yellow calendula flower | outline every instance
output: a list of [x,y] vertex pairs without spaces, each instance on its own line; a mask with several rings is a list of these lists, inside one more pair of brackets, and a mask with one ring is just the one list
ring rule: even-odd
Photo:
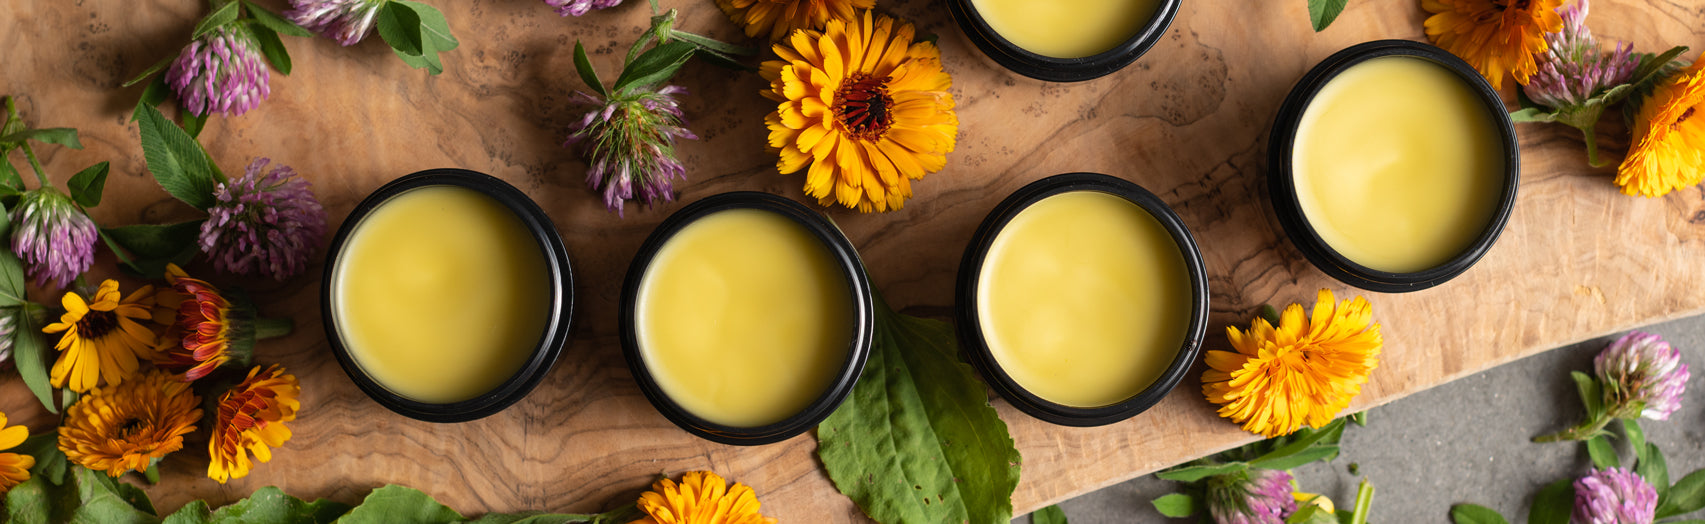
[[[0,494],[4,494],[14,487],[31,479],[29,469],[35,465],[34,457],[24,454],[0,452]],[[0,451],[12,449],[22,444],[28,437],[28,429],[22,426],[5,427],[8,422],[4,413],[0,413]]]
[[1674,190],[1699,184],[1705,177],[1705,115],[1696,114],[1705,105],[1705,55],[1690,67],[1659,83],[1639,107],[1632,132],[1632,147],[1618,170],[1615,182],[1625,194],[1649,197],[1663,196]]
[[1261,318],[1255,319],[1248,333],[1228,325],[1227,334],[1234,351],[1208,351],[1205,360],[1210,369],[1203,373],[1203,391],[1209,401],[1221,406],[1217,414],[1240,424],[1245,430],[1268,437],[1290,434],[1305,424],[1318,428],[1330,422],[1357,394],[1378,362],[1382,339],[1378,325],[1371,322],[1371,305],[1361,297],[1336,303],[1332,291],[1321,289],[1311,317],[1305,317],[1301,304],[1292,304],[1283,310],[1278,327]]
[[722,477],[707,471],[687,472],[679,484],[667,478],[656,481],[651,490],[642,494],[636,505],[648,516],[629,524],[775,524],[778,520],[759,514],[760,505],[750,487],[737,483],[730,488]]
[[255,462],[268,462],[271,457],[270,449],[282,446],[292,435],[284,423],[295,420],[300,404],[298,400],[300,388],[295,376],[285,373],[281,366],[273,365],[263,373],[260,365],[251,370],[244,381],[226,392],[220,399],[212,437],[209,442],[210,462],[208,468],[209,477],[221,483],[248,475],[252,466],[248,453],[253,452]]
[[740,26],[748,37],[764,37],[771,41],[780,41],[796,29],[823,29],[830,19],[850,20],[854,18],[858,10],[874,8],[875,0],[716,0],[716,4],[727,14],[736,25]]
[[942,70],[939,51],[931,42],[914,42],[914,26],[866,11],[850,21],[830,20],[823,32],[808,30],[793,33],[787,41],[773,46],[780,59],[762,63],[761,75],[772,83],[762,94],[778,103],[777,110],[766,117],[769,151],[779,154],[778,170],[786,175],[809,167],[804,190],[824,205],[835,203],[864,212],[898,210],[912,194],[911,182],[945,167],[945,155],[954,149],[958,123],[949,75]]
[[67,409],[64,423],[59,429],[58,446],[73,463],[117,477],[128,470],[143,471],[154,461],[182,448],[183,435],[193,432],[203,412],[198,408],[200,400],[190,389],[189,384],[166,372],[154,371],[118,384],[110,384],[97,389]]
[[118,282],[105,279],[89,301],[74,292],[67,292],[60,302],[66,311],[57,322],[44,327],[42,331],[49,334],[62,333],[55,347],[62,353],[51,369],[51,382],[56,387],[68,387],[75,392],[86,392],[96,387],[102,379],[108,384],[120,383],[137,371],[139,357],[151,356],[156,338],[155,332],[136,321],[151,319],[154,302],[153,286],[144,286],[121,300]]
[[1422,7],[1432,14],[1424,23],[1426,34],[1439,46],[1462,58],[1487,78],[1495,89],[1500,89],[1502,80],[1507,75],[1513,75],[1519,83],[1525,85],[1538,68],[1534,55],[1548,51],[1545,34],[1562,31],[1563,22],[1556,10],[1563,0],[1421,0]]

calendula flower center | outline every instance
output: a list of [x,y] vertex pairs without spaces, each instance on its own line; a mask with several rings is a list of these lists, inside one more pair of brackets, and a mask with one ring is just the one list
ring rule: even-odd
[[118,327],[118,315],[110,311],[89,310],[77,323],[79,337],[86,339],[100,339]]
[[127,440],[134,435],[137,430],[141,428],[143,424],[140,418],[132,417],[125,420],[118,428],[118,434],[121,439]]
[[854,74],[848,78],[836,92],[833,109],[838,121],[852,138],[870,141],[877,140],[884,136],[892,122],[891,109],[894,102],[887,90],[888,77],[876,78],[861,74]]

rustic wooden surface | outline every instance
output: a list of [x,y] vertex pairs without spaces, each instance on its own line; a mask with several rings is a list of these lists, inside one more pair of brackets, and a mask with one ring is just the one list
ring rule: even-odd
[[[584,39],[607,79],[648,16],[642,0],[580,18],[558,18],[538,0],[439,1],[462,43],[436,78],[406,67],[376,38],[347,49],[324,39],[286,38],[296,64],[293,76],[273,75],[271,99],[243,117],[212,119],[201,139],[227,173],[262,155],[294,167],[313,182],[335,226],[366,193],[399,176],[430,167],[462,167],[492,173],[524,189],[553,216],[575,262],[579,296],[572,340],[550,377],[525,400],[496,416],[465,424],[435,425],[395,416],[360,394],[331,357],[318,315],[319,266],[289,283],[245,282],[270,314],[295,317],[297,334],[259,347],[260,360],[282,363],[303,380],[303,409],[291,442],[251,476],[223,486],[205,477],[204,443],[174,455],[163,465],[166,481],[148,489],[165,511],[198,497],[223,504],[270,483],[299,496],[353,501],[385,482],[415,485],[465,514],[518,510],[591,511],[624,501],[659,473],[709,468],[756,487],[767,513],[787,521],[854,522],[864,519],[823,475],[809,434],[772,446],[745,448],[708,444],[673,427],[642,398],[619,354],[615,305],[623,272],[645,235],[681,202],[613,216],[583,184],[584,164],[560,143],[577,112],[568,95],[581,87],[571,65],[572,43]],[[957,263],[975,225],[998,200],[1027,182],[1064,171],[1100,171],[1136,181],[1171,203],[1195,233],[1210,271],[1212,309],[1210,347],[1224,347],[1223,327],[1245,321],[1260,304],[1311,301],[1318,287],[1355,292],[1311,267],[1282,235],[1265,196],[1265,137],[1280,100],[1308,67],[1341,47],[1379,38],[1421,39],[1423,14],[1412,0],[1357,0],[1328,32],[1312,33],[1302,1],[1186,0],[1165,39],[1136,64],[1108,78],[1072,85],[1040,83],[1007,73],[969,46],[941,2],[884,0],[882,5],[939,35],[962,121],[958,147],[945,170],[915,185],[917,195],[901,211],[877,216],[829,210],[860,249],[879,290],[913,315],[948,316]],[[1383,363],[1352,409],[1366,408],[1559,344],[1705,310],[1705,195],[1696,187],[1651,200],[1621,196],[1610,184],[1610,170],[1588,170],[1578,134],[1561,127],[1521,126],[1523,177],[1519,205],[1499,244],[1472,271],[1437,289],[1405,295],[1368,294],[1387,336]],[[194,217],[148,178],[129,111],[141,90],[118,84],[178,48],[207,6],[197,0],[35,0],[0,3],[0,93],[20,94],[20,108],[35,125],[78,127],[88,149],[39,148],[56,183],[100,159],[114,162],[105,203],[94,212],[103,224],[155,223]],[[1046,425],[996,401],[1025,459],[1015,503],[1020,513],[1253,439],[1215,415],[1192,378],[1154,409],[1122,424],[1084,430]],[[700,139],[680,146],[690,181],[680,185],[682,203],[731,190],[762,190],[803,200],[801,175],[779,175],[762,149],[765,104],[758,77],[695,64],[676,79],[693,92],[683,103]],[[1601,37],[1628,39],[1645,52],[1679,44],[1705,48],[1705,9],[1664,1],[1598,0],[1590,22]],[[0,410],[40,432],[55,424],[9,371],[0,381]],[[725,38],[738,34],[708,0],[663,1],[683,10],[680,26]],[[1620,154],[1626,138],[1604,138],[1609,154]]]

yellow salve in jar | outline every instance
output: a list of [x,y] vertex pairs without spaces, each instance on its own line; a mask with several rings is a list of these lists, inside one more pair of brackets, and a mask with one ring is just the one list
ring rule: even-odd
[[985,22],[999,35],[1019,47],[1036,54],[1056,58],[1083,58],[1109,51],[1135,36],[1156,14],[1158,0],[972,0],[972,4]]

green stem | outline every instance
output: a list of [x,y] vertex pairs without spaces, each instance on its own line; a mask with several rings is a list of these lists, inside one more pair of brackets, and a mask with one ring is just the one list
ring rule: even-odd
[[46,176],[44,168],[40,163],[29,144],[25,141],[21,146],[42,187],[52,187]]
[[160,473],[158,467],[159,458],[155,458],[144,472],[145,479],[151,484],[158,484],[160,480]]
[[293,329],[293,320],[289,318],[258,318],[255,322],[255,340],[262,340],[289,335]]
[[1540,443],[1566,441],[1584,441],[1603,433],[1606,426],[1617,417],[1609,412],[1599,417],[1563,431],[1534,438],[1533,442]]
[[1364,477],[1359,485],[1350,521],[1350,524],[1366,524],[1371,510],[1371,504],[1374,493],[1374,486]]
[[1602,168],[1609,164],[1609,162],[1601,162],[1598,158],[1598,146],[1597,148],[1595,133],[1591,125],[1578,128],[1583,134],[1589,165],[1595,168]]

